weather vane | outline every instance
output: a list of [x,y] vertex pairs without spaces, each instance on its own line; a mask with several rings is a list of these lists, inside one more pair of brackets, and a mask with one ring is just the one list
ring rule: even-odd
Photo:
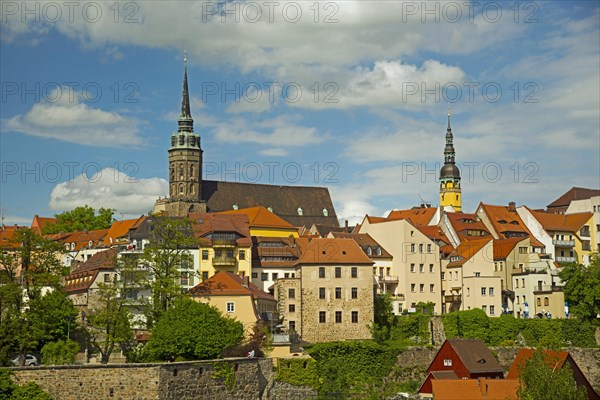
[[187,61],[187,51],[188,50],[184,49],[184,63],[188,62]]

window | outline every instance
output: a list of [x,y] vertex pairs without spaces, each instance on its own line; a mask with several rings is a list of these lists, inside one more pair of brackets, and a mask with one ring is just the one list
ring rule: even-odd
[[295,298],[295,290],[294,288],[290,288],[289,290],[288,288],[288,298],[293,299]]
[[341,278],[341,267],[335,267],[335,278]]
[[216,249],[218,250],[215,250],[215,256],[216,258],[220,258],[222,255],[222,251],[220,249]]
[[537,299],[537,306],[541,306],[541,299],[539,296]]
[[289,278],[290,274],[288,273],[284,273],[284,277],[287,278]]
[[335,290],[335,298],[337,299],[341,299],[342,296],[342,292],[341,287],[336,287]]
[[410,272],[413,273],[415,272],[415,265],[416,264],[412,263],[410,265]]
[[233,258],[234,256],[234,251],[232,250],[227,250],[226,255],[229,258]]
[[358,295],[358,289],[356,287],[352,287],[354,288],[351,288],[351,295],[352,299],[357,299]]
[[481,277],[480,272],[475,272],[475,277],[480,277],[480,275]]
[[482,296],[486,296],[486,289],[487,288],[483,287],[481,289],[481,294]]
[[353,278],[357,278],[357,267],[351,267],[351,277]]
[[335,322],[338,323],[342,323],[342,311],[336,311],[335,314]]
[[415,292],[415,287],[416,285],[415,284],[411,284],[411,292],[415,293],[413,292]]
[[459,271],[456,271],[455,276],[455,281],[457,281],[459,277]]
[[519,283],[518,279],[519,278],[515,279],[515,288],[519,288]]
[[272,280],[275,281],[278,279],[278,273],[272,273]]
[[324,311],[319,311],[319,323],[326,323],[326,312]]
[[411,244],[411,251],[410,249],[411,253],[413,253],[415,252],[415,244]]
[[245,250],[240,250],[239,253],[239,260],[245,260]]
[[180,285],[183,286],[188,286],[189,282],[189,276],[188,272],[182,272],[180,276]]
[[289,331],[295,331],[295,321],[289,321]]
[[450,359],[444,359],[443,364],[444,362],[444,366],[452,366],[452,360]]
[[527,254],[527,247],[519,247],[519,254]]
[[289,304],[288,307],[288,311],[291,313],[295,312],[295,304]]
[[434,264],[430,264],[429,267],[429,272],[432,273],[434,272]]
[[208,271],[203,271],[202,274],[202,279],[204,280],[208,279]]
[[434,291],[434,284],[430,284],[430,292],[433,293]]
[[319,298],[321,299],[325,299],[325,289],[326,288],[322,287],[320,288],[319,289]]
[[420,284],[420,292],[423,293],[424,291],[424,284]]
[[482,308],[483,311],[487,313],[487,305],[483,305]]
[[110,274],[106,273],[104,275],[104,281],[105,283],[110,282]]
[[427,244],[427,253],[431,253],[432,248],[431,244]]
[[445,272],[442,272],[441,275],[441,280],[445,280]]
[[451,282],[452,279],[452,275],[453,277],[451,270],[449,273],[449,279]]
[[325,268],[323,267],[319,267],[319,278],[325,278]]
[[268,279],[268,273],[263,273],[265,272],[261,273],[261,281],[267,281]]
[[422,273],[424,273],[424,264],[420,264],[419,268],[419,272]]
[[549,306],[549,299],[550,298],[546,297],[544,299],[544,306]]
[[258,277],[258,273],[254,272],[252,272],[251,275],[252,279],[257,279]]
[[423,244],[419,244],[419,253],[423,253]]
[[358,323],[358,311],[352,311],[351,314],[351,319],[352,323]]
[[489,296],[494,296],[494,289],[493,287],[489,287]]
[[470,297],[470,289],[468,286],[467,291],[467,297]]
[[494,305],[490,305],[490,315],[495,315],[495,307]]
[[231,313],[235,312],[235,303],[233,302],[227,302],[226,305],[226,309],[227,313]]
[[522,284],[522,288],[526,287],[525,286],[525,280],[523,277],[521,282]]

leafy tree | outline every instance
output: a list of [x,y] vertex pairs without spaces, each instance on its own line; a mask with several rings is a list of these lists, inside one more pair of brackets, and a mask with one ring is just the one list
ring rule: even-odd
[[111,355],[117,345],[125,345],[130,343],[133,339],[133,332],[130,323],[130,313],[127,307],[127,300],[123,292],[124,290],[120,280],[115,279],[115,281],[106,283],[100,283],[94,304],[90,308],[89,314],[87,316],[87,323],[86,328],[89,335],[90,343],[101,353],[101,364],[107,364]]
[[53,400],[51,396],[40,388],[37,384],[31,382],[27,384],[20,386],[16,384],[12,381],[12,371],[8,370],[0,370],[0,400]]
[[71,340],[64,341],[48,342],[41,350],[43,364],[54,365],[62,365],[74,363],[77,354],[79,350],[79,344]]
[[388,294],[379,294],[375,296],[374,307],[374,323],[371,329],[371,333],[374,340],[379,343],[382,343],[390,338],[391,329],[395,321],[395,316],[393,313],[393,304],[391,296]]
[[154,360],[181,360],[212,359],[220,357],[223,350],[240,343],[244,336],[244,328],[241,322],[223,316],[217,308],[203,303],[199,303],[186,298],[175,300],[172,307],[165,312],[152,329],[151,336],[146,346],[146,350],[149,357]]
[[188,269],[188,274],[193,275],[193,259],[188,249],[197,248],[197,240],[193,234],[189,219],[158,217],[151,217],[150,227],[151,235],[138,262],[147,270],[147,274],[136,276],[138,286],[147,288],[151,291],[151,295],[145,307],[148,327],[152,327],[154,323],[160,319],[163,313],[169,309],[175,300],[183,296],[183,292],[180,283],[181,269]]
[[229,357],[245,357],[248,353],[253,351],[255,357],[264,357],[266,353],[270,352],[272,349],[272,339],[265,321],[259,320],[253,326],[249,336],[240,344],[230,348],[225,349],[222,355],[224,358]]
[[44,234],[52,234],[62,232],[73,232],[77,231],[107,229],[112,225],[114,209],[99,208],[97,215],[93,207],[87,205],[74,208],[76,209],[53,215],[58,220],[54,223],[45,225],[42,232]]
[[[48,308],[45,302],[55,303],[60,295],[43,296],[45,292],[59,289],[61,280],[62,268],[58,255],[63,252],[63,247],[59,244],[35,234],[31,229],[27,228],[17,229],[10,241],[0,253],[0,306],[0,346],[5,350],[10,349],[19,353],[21,365],[25,360],[25,353],[36,348],[45,341],[57,335],[61,321],[51,321],[46,314]],[[73,310],[66,309],[67,314]],[[60,312],[66,311],[61,308]]]
[[518,398],[522,400],[556,399],[567,400],[585,400],[587,396],[585,389],[576,387],[573,376],[573,372],[568,365],[558,368],[555,367],[557,360],[551,353],[540,350],[534,352],[532,357],[525,362],[522,368],[519,372],[519,381],[520,385],[517,391]]
[[600,256],[597,252],[593,256],[589,266],[585,266],[580,264],[572,264],[564,267],[559,273],[560,278],[565,282],[564,293],[565,291],[565,298],[568,302],[570,312],[582,319],[590,321],[595,321],[597,316],[600,312]]

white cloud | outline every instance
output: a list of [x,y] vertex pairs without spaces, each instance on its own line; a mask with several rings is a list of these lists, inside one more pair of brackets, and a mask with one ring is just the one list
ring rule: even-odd
[[116,209],[117,213],[132,215],[146,213],[152,209],[157,198],[168,194],[168,181],[158,178],[138,179],[130,177],[126,174],[112,168],[106,168],[89,177],[83,174],[70,181],[64,182],[56,185],[51,192],[49,205],[50,209],[58,211],[69,210],[87,203],[95,208],[102,207]]
[[44,101],[37,103],[24,115],[17,115],[7,120],[3,120],[3,130],[21,133],[32,136],[50,138],[89,146],[108,147],[131,146],[141,146],[143,141],[139,134],[138,121],[115,112],[110,112],[91,107],[82,102],[83,94],[73,92],[70,87],[56,88]]
[[288,155],[290,153],[286,150],[281,148],[270,148],[268,149],[262,150],[261,149],[260,154],[267,156],[276,157],[283,157]]

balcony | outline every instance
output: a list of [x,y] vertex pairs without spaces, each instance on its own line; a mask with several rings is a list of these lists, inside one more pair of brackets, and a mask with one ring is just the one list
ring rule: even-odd
[[403,294],[398,294],[396,295],[392,294],[391,297],[392,300],[399,301],[405,301],[405,295]]
[[574,247],[575,245],[575,241],[573,240],[559,240],[553,239],[553,245],[560,247]]
[[563,288],[559,286],[553,285],[538,285],[540,284],[536,285],[534,290],[534,294],[542,292],[558,292],[563,290]]
[[576,258],[575,257],[557,256],[556,259],[557,262],[562,263],[572,263],[576,262]]
[[214,239],[212,240],[213,248],[234,248],[238,245],[235,239]]
[[444,296],[445,303],[452,303],[461,302],[461,295],[448,295]]
[[380,282],[389,283],[398,283],[399,279],[398,276],[392,275],[387,275],[381,276],[381,274],[378,278],[379,283]]
[[216,257],[212,259],[212,263],[213,267],[219,267],[236,266],[237,264],[237,259],[234,257]]
[[589,226],[585,225],[587,226],[582,227],[579,232],[579,235],[585,237],[591,237],[590,230]]

